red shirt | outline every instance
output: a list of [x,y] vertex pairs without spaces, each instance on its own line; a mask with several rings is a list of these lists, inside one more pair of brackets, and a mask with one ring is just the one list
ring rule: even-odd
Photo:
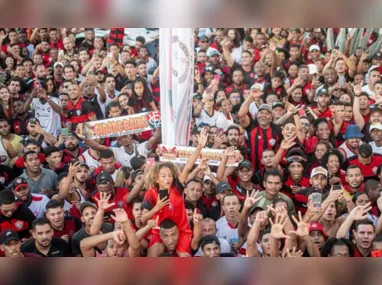
[[81,156],[84,151],[84,149],[79,147],[78,149],[79,151],[77,156],[76,157],[69,153],[67,149],[65,149],[63,150],[62,161],[65,164],[69,164],[70,162],[73,158],[77,158]]
[[54,229],[54,235],[52,236],[60,238],[65,235],[68,235],[70,241],[75,232],[77,232],[81,227],[81,223],[77,220],[74,218],[70,216],[66,216],[64,222],[64,226],[62,231],[61,231]]
[[357,245],[354,245],[354,257],[371,257],[371,254],[370,254],[367,256],[363,256],[359,250],[358,251]]
[[365,183],[363,182],[360,187],[357,191],[353,191],[350,187],[350,185],[348,185],[344,186],[344,188],[348,193],[352,195],[356,192],[358,192],[363,193],[364,191],[364,189]]
[[[333,116],[332,112],[331,112],[329,107],[323,112],[319,111],[320,114],[317,116],[320,118],[324,118],[331,119]],[[316,106],[312,106],[311,109],[314,110],[319,108]]]
[[358,157],[349,160],[349,164],[351,165],[353,164],[358,166],[362,169],[362,173],[364,177],[365,180],[372,178],[377,178],[377,171],[378,167],[382,164],[382,155],[378,154],[373,154],[371,161],[369,164],[363,164],[359,162]]
[[[188,223],[186,211],[184,202],[181,191],[175,187],[172,187],[169,192],[169,198],[170,204],[166,206],[159,211],[153,215],[152,219],[156,219],[157,216],[159,216],[158,224],[167,219],[171,220],[177,224],[179,231],[191,234],[191,231]],[[144,200],[142,204],[143,208],[150,210],[156,205],[158,197],[158,189],[152,188],[145,193]],[[153,230],[153,232],[158,232],[158,230]]]
[[95,112],[92,106],[91,107],[91,102],[84,99],[85,98],[80,98],[76,104],[75,103],[74,105],[72,101],[69,101],[68,106],[68,116],[67,121],[71,122],[75,124],[81,123],[89,121],[91,117],[95,115]]

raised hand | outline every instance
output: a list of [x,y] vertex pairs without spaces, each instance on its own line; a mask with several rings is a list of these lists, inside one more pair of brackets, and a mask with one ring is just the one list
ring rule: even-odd
[[350,212],[349,217],[350,217],[354,220],[362,220],[367,218],[368,216],[368,212],[372,209],[371,204],[370,202],[362,206],[358,206],[356,207]]
[[270,217],[269,220],[269,221],[271,225],[271,237],[275,238],[276,239],[280,239],[285,238],[289,239],[290,237],[284,234],[283,230],[288,220],[288,217],[284,215],[277,214],[275,220],[275,222],[274,223]]
[[203,147],[205,147],[205,146],[208,140],[208,136],[206,128],[202,128],[200,132],[200,135],[197,135],[198,146],[199,145]]
[[309,229],[308,224],[303,220],[300,210],[298,213],[299,220],[294,216],[292,216],[292,218],[296,224],[297,226],[297,230],[295,230],[289,231],[289,233],[297,235],[302,238],[305,238],[309,236]]
[[354,85],[354,89],[353,90],[355,95],[358,96],[360,95],[362,91],[363,81],[361,81],[360,84]]
[[284,257],[302,257],[303,252],[302,254],[301,250],[296,251],[296,247],[292,247],[294,248],[292,250],[288,249],[286,249],[286,253],[285,251]]
[[118,230],[113,232],[113,239],[119,244],[124,244],[127,238],[126,237],[125,233],[121,230]]
[[236,155],[235,148],[231,146],[231,147],[226,148],[223,153],[225,156],[231,157]]
[[157,229],[159,230],[160,228],[158,223],[159,219],[159,216],[157,216],[155,220],[148,220],[147,225],[152,229]]
[[193,223],[194,225],[199,223],[203,218],[204,217],[200,214],[199,214],[197,209],[195,208],[193,215]]
[[106,210],[111,207],[115,205],[115,203],[109,203],[109,200],[111,197],[110,193],[108,196],[106,193],[102,192],[100,192],[100,199],[99,199],[95,197],[95,201],[96,200],[98,205],[98,209],[105,210]]
[[252,88],[250,93],[252,100],[256,100],[260,98],[263,93],[263,92],[264,91],[259,88]]
[[254,224],[258,224],[260,226],[264,226],[268,221],[268,212],[266,211],[259,211],[256,215],[255,221]]
[[128,221],[128,216],[125,210],[121,208],[117,208],[119,209],[114,209],[113,211],[115,215],[111,215],[112,218],[117,222],[123,223]]
[[73,177],[71,178],[75,177],[76,173],[80,170],[80,164],[78,161],[73,164],[70,164],[69,166],[68,177]]
[[284,150],[288,150],[290,148],[294,145],[295,145],[295,140],[297,136],[296,134],[294,135],[288,139],[284,139],[281,143],[280,148]]
[[244,207],[248,208],[249,209],[253,207],[262,197],[257,197],[259,191],[256,191],[253,189],[250,195],[248,190],[247,189],[246,198],[244,202]]

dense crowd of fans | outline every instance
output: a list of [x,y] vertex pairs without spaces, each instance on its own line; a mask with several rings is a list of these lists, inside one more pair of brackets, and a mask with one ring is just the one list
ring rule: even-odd
[[[382,257],[382,105],[382,47],[372,56],[366,49],[378,40],[378,34],[364,32],[366,46],[357,46],[352,50],[353,33],[347,34],[343,48],[328,49],[328,29],[277,28],[269,29],[195,29],[194,93],[192,99],[192,121],[190,127],[190,146],[195,148],[186,164],[160,162],[155,150],[161,142],[161,129],[105,139],[88,139],[75,132],[79,123],[160,110],[159,58],[158,49],[148,49],[145,37],[137,36],[134,47],[124,44],[120,29],[111,29],[109,36],[97,37],[94,29],[73,28],[4,29],[0,28],[0,136],[0,254],[9,257],[105,256],[254,257]],[[221,149],[222,154],[219,166],[211,166],[207,160],[195,164],[204,148]],[[240,155],[240,163],[236,166],[227,166],[229,158]],[[330,29],[335,38],[339,36],[339,29]]]

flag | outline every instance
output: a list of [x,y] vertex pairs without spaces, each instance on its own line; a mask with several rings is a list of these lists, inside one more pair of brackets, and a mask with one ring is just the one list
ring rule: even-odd
[[160,102],[162,125],[162,140],[163,144],[179,146],[187,146],[190,138],[190,126],[192,111],[192,100],[194,76],[194,38],[193,29],[189,28],[160,28],[160,60]]

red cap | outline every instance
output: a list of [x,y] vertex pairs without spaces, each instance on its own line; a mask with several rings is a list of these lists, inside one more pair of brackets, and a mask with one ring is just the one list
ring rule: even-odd
[[317,222],[314,222],[309,224],[309,232],[316,231],[320,231],[326,239],[327,238],[328,238],[327,234],[325,232],[323,227],[321,223]]

